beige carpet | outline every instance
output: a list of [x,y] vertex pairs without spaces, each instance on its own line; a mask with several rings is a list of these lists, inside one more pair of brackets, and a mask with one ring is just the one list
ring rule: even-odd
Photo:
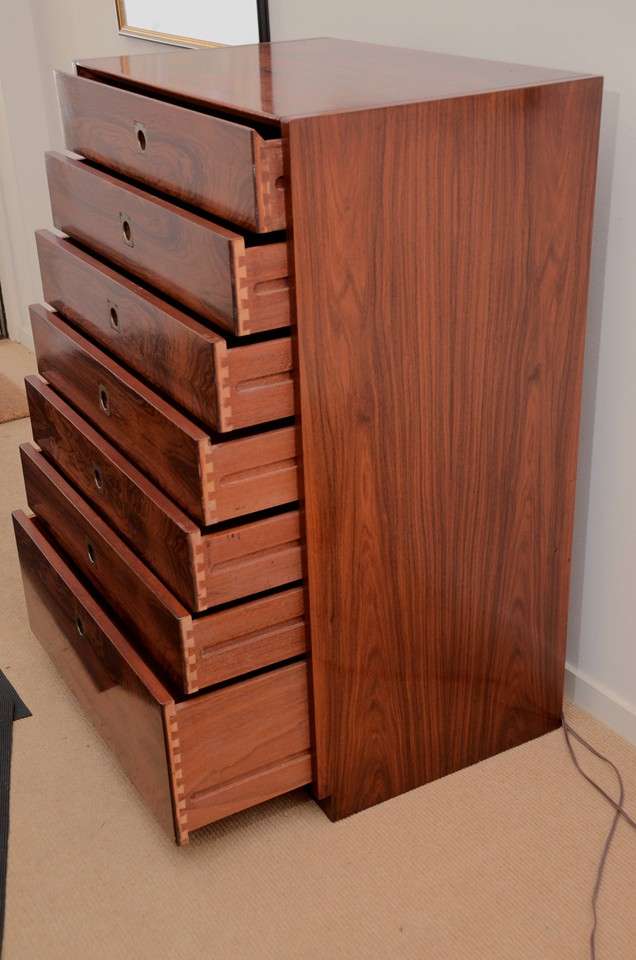
[[[584,960],[588,957],[589,903],[596,866],[611,812],[570,766],[560,731],[335,825],[301,792],[201,831],[182,851],[171,845],[147,813],[27,630],[8,518],[3,511],[0,534],[1,603],[0,650],[2,666],[35,715],[15,725],[11,843],[4,960],[324,960]],[[621,824],[610,858],[600,904],[599,960],[632,960],[636,955],[636,848],[634,836]],[[584,714],[573,711],[571,720],[621,767],[625,778],[629,808],[636,810],[636,750]],[[30,435],[27,421],[0,426],[0,501],[7,509],[24,505],[15,447]],[[587,764],[609,785],[605,770],[595,761]]]
[[35,360],[33,354],[20,344],[6,340],[0,340],[0,423],[16,420],[28,416],[28,407],[22,379],[28,374],[36,372]]
[[0,371],[0,423],[6,422],[23,418],[28,415],[28,410],[26,397],[23,388],[17,386],[7,377]]

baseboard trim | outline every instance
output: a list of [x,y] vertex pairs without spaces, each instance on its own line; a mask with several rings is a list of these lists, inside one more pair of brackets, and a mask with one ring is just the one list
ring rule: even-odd
[[566,697],[577,705],[586,710],[631,743],[636,744],[636,706],[632,704],[570,664],[566,662],[565,689]]

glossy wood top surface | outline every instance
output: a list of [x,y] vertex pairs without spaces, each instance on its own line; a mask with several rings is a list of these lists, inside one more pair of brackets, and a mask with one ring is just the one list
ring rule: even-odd
[[349,111],[417,101],[442,99],[504,89],[565,81],[580,76],[566,71],[504,63],[330,38],[316,38],[267,44],[222,47],[206,50],[167,52],[78,61],[78,72],[142,91],[160,93],[168,98],[205,106],[213,105],[249,117],[283,120],[301,116]]

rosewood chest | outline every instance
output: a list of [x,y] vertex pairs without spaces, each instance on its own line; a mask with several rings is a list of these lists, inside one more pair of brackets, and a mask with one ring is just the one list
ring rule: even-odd
[[45,302],[30,311],[40,376],[27,379],[34,442],[21,450],[29,507],[14,518],[31,626],[158,819],[183,842],[202,825],[306,784],[335,820],[554,729],[560,722],[588,273],[602,81],[597,77],[342,41],[321,39],[77,62],[76,74],[57,77],[67,154],[46,156],[54,227],[36,234]]

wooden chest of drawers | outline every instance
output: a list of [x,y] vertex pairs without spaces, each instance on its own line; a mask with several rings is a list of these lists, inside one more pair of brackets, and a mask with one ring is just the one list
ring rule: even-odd
[[39,375],[26,381],[34,440],[21,451],[30,516],[13,515],[32,628],[158,818],[183,842],[202,825],[307,783],[333,819],[346,815],[555,728],[560,719],[581,370],[601,85],[599,78],[330,40],[318,40],[83,62],[58,80],[66,147],[77,156],[46,156],[54,226],[36,234],[45,305],[30,308]]

